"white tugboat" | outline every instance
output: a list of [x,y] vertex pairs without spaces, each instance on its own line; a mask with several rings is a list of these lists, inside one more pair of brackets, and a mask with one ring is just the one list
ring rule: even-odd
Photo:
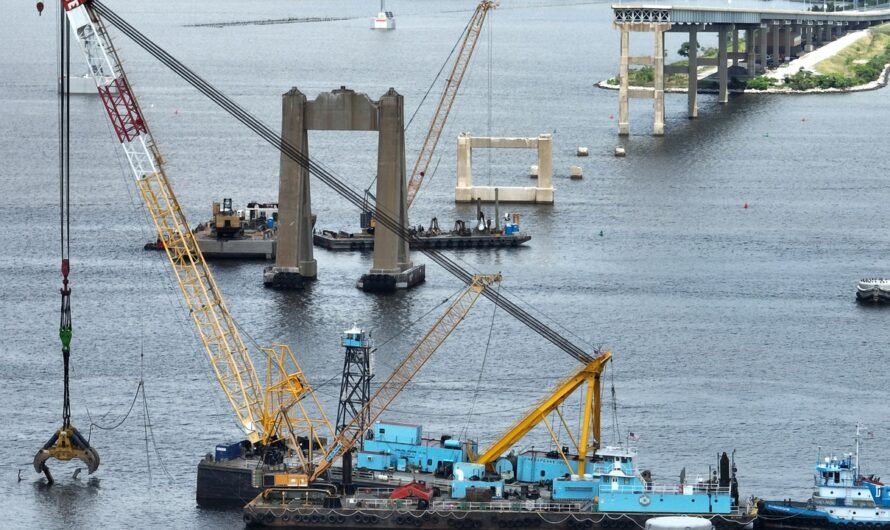
[[883,485],[879,478],[873,475],[862,475],[860,469],[860,428],[857,424],[855,443],[855,453],[847,453],[840,457],[832,455],[817,457],[813,494],[807,502],[779,501],[762,501],[759,505],[756,527],[764,529],[841,529],[852,528],[885,529],[890,528],[890,486]]
[[391,11],[387,11],[385,7],[385,0],[381,0],[380,6],[380,10],[375,18],[372,19],[371,29],[395,30],[395,21],[393,13]]

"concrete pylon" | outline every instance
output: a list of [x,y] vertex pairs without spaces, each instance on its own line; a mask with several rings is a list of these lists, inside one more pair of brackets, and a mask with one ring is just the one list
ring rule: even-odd
[[698,66],[697,53],[698,49],[697,36],[697,29],[693,26],[689,32],[688,72],[688,118],[698,118],[697,94],[698,86]]
[[728,103],[728,64],[727,41],[728,29],[722,26],[718,31],[718,55],[717,62],[719,86],[719,103]]
[[754,32],[753,28],[745,28],[745,51],[747,74],[750,78],[756,76],[756,70],[755,66],[756,62]]
[[[277,244],[275,265],[264,270],[264,286],[288,289],[301,288],[305,279],[317,279],[317,263],[313,255],[311,209],[310,177],[307,169],[283,153],[280,158]],[[282,96],[282,138],[302,154],[308,156],[308,137],[305,125],[305,113],[306,97],[298,89],[294,88]]]
[[[378,220],[374,234],[373,266],[369,273],[361,276],[356,286],[366,291],[390,291],[402,288],[409,288],[425,280],[425,265],[414,266],[409,257],[409,243],[404,237],[408,232],[406,164],[404,126],[404,98],[391,88],[377,101],[378,156],[375,216]],[[379,222],[384,217],[394,220],[401,228],[401,235]]]
[[768,52],[768,28],[763,25],[758,29],[759,40],[760,44],[759,45],[760,58],[761,66],[764,72],[768,69],[768,62],[767,58]]
[[629,136],[629,81],[628,77],[629,73],[629,40],[630,30],[624,27],[620,27],[620,37],[619,88],[619,117],[618,121],[619,135],[624,136]]
[[[376,216],[384,215],[399,222],[402,227],[407,229],[405,142],[403,126],[403,97],[391,89],[378,101],[378,150]],[[382,226],[378,222],[375,232],[375,245],[373,257],[372,274],[399,273],[411,267],[408,254],[408,243],[389,228]]]

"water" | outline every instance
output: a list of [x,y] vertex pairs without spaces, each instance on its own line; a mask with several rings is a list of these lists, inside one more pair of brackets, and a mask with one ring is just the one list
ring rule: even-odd
[[[413,223],[472,218],[473,207],[452,204],[457,133],[527,136],[554,133],[556,205],[515,207],[533,238],[526,249],[453,253],[467,269],[504,273],[503,288],[585,348],[608,347],[616,356],[606,380],[617,388],[618,435],[610,412],[603,415],[606,441],[621,441],[629,430],[640,435],[640,459],[659,479],[673,480],[683,467],[704,471],[719,451],[735,449],[743,495],[804,498],[817,448],[846,449],[860,420],[876,435],[864,444],[863,465],[878,473],[890,464],[887,391],[882,368],[890,331],[887,312],[854,304],[855,280],[888,272],[887,174],[888,92],[798,97],[744,96],[721,106],[711,94],[700,97],[701,118],[687,120],[684,95],[667,95],[667,136],[651,137],[651,105],[633,100],[629,141],[616,138],[617,94],[592,87],[617,71],[617,40],[608,3],[508,2],[492,14],[492,36],[484,35],[439,147],[440,168],[428,178],[412,212]],[[72,112],[73,422],[86,433],[91,420],[108,427],[126,414],[141,376],[147,391],[152,430],[147,431],[142,399],[119,429],[91,433],[104,462],[95,477],[71,480],[74,464],[53,464],[59,484],[47,490],[29,465],[34,453],[60,423],[61,367],[58,337],[58,265],[54,5],[40,19],[28,3],[9,5],[0,68],[0,158],[2,165],[0,288],[0,418],[7,449],[0,461],[0,512],[13,527],[85,527],[113,521],[113,526],[240,527],[238,513],[199,510],[194,503],[195,463],[218,442],[238,438],[232,414],[210,371],[162,256],[140,250],[154,235],[96,98],[74,98]],[[345,2],[179,3],[165,0],[148,5],[113,3],[112,8],[275,129],[280,122],[280,94],[296,84],[309,96],[344,85],[377,97],[392,86],[405,95],[406,114],[413,112],[472,12],[473,2],[419,1],[392,6],[399,28],[390,33],[367,30],[376,6]],[[338,334],[356,321],[382,342],[411,321],[418,325],[379,348],[378,371],[386,373],[443,309],[438,303],[461,288],[457,281],[430,263],[423,287],[389,296],[367,295],[354,288],[354,281],[370,268],[371,255],[316,252],[320,279],[302,293],[278,293],[261,288],[261,263],[213,263],[216,278],[241,326],[260,344],[290,343],[333,417],[342,358]],[[389,419],[423,423],[428,433],[469,431],[484,447],[577,365],[575,361],[483,300],[391,409]],[[236,204],[276,198],[278,154],[122,37],[116,41],[191,222],[209,218],[211,201],[233,196]],[[357,189],[367,188],[375,172],[376,138],[372,133],[311,133],[310,153]],[[475,153],[475,178],[481,183],[525,185],[534,152]],[[355,229],[358,213],[327,189],[313,183],[313,207],[323,228]],[[204,22],[315,16],[355,17],[342,22],[215,28],[184,26]],[[407,133],[409,164],[418,150],[434,107],[428,101]],[[550,447],[548,435],[536,432],[523,446]],[[571,164],[584,166],[584,180],[568,180]],[[610,155],[619,143],[628,147],[626,160]],[[587,160],[573,157],[577,145],[591,148]],[[669,35],[668,50],[678,49],[683,36]],[[648,40],[635,39],[633,46],[647,52]]]

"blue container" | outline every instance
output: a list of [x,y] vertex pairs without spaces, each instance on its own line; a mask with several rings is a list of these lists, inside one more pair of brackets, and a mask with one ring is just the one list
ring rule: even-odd
[[218,461],[226,461],[235,459],[241,456],[241,442],[234,442],[236,443],[219,444],[216,446],[215,453],[215,459]]
[[268,218],[266,222],[267,228],[272,229],[274,228],[274,219],[272,218]]

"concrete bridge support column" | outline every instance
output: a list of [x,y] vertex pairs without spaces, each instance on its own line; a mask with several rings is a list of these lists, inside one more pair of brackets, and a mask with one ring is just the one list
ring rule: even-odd
[[[664,135],[664,33],[671,28],[671,24],[662,22],[640,22],[638,23],[616,23],[615,27],[620,30],[620,56],[619,75],[620,79],[619,94],[619,135],[625,136],[629,134],[629,97],[654,99],[653,135]],[[630,57],[629,52],[630,31],[647,32],[653,33],[654,39],[654,52],[653,56]],[[630,64],[652,65],[654,73],[654,87],[650,89],[637,88],[631,89],[629,85],[628,73]]]
[[772,53],[774,64],[778,65],[780,62],[780,25],[775,25],[771,27],[772,33]]
[[[378,105],[378,147],[376,215],[383,214],[396,221],[403,232],[407,232],[408,222],[406,199],[407,192],[406,173],[403,96],[391,88],[380,99]],[[362,276],[356,286],[366,291],[390,291],[402,288],[409,288],[425,280],[425,265],[414,266],[410,260],[408,241],[389,228],[381,225],[378,221],[374,236],[373,266],[369,273]]]
[[693,28],[689,32],[688,74],[688,118],[698,118],[697,93],[698,84],[697,37],[697,29]]
[[733,26],[732,33],[732,50],[733,54],[732,61],[732,66],[738,66],[739,40],[739,30]]
[[804,51],[809,52],[813,51],[814,47],[813,42],[814,26],[810,25],[805,26],[805,42]]
[[758,30],[760,61],[763,71],[766,71],[768,67],[767,65],[768,45],[768,28],[762,25]]
[[654,32],[655,42],[655,51],[653,59],[654,79],[654,112],[653,135],[660,136],[664,134],[664,118],[665,114],[664,99],[664,54],[665,44],[664,30],[657,27]]
[[755,65],[756,61],[754,31],[752,28],[746,28],[745,33],[746,49],[745,53],[746,57],[747,73],[749,77],[754,77],[756,73]]
[[718,56],[717,61],[719,85],[719,103],[728,103],[728,76],[727,53],[727,27],[721,27],[718,31]]
[[[317,279],[317,264],[313,256],[310,184],[308,170],[282,153],[280,158],[278,231],[275,266],[266,268],[263,277],[264,285],[277,288],[290,289],[302,288],[304,279]],[[301,153],[308,156],[308,137],[305,121],[306,96],[294,87],[282,96],[282,138]]]
[[784,46],[785,54],[785,58],[788,63],[792,60],[793,37],[796,33],[797,27],[796,25],[791,25],[786,28],[785,35],[785,48]]
[[629,73],[629,29],[622,27],[620,29],[620,52],[619,75],[620,86],[619,89],[619,114],[618,118],[619,135],[624,136],[629,135],[629,81],[628,77]]

